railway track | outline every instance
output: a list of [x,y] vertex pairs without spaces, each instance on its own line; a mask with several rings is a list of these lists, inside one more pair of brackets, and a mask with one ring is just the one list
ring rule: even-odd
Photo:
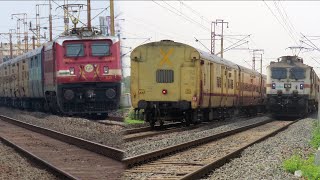
[[144,138],[146,137],[150,137],[158,135],[165,133],[175,132],[186,128],[181,125],[184,125],[180,122],[174,122],[176,123],[172,123],[164,124],[160,129],[160,126],[155,126],[155,128],[153,130],[151,127],[147,127],[135,128],[124,130],[123,135],[124,133],[123,140],[126,141],[131,141]]
[[120,179],[124,169],[122,161],[124,151],[79,138],[48,129],[22,122],[18,120],[3,116],[0,116],[0,140],[11,146],[20,152],[24,154],[36,162],[45,167],[60,177],[70,179]]
[[130,179],[130,178],[137,179],[143,178],[154,179],[194,179],[199,178],[216,168],[221,166],[230,159],[238,156],[242,150],[266,138],[271,136],[287,127],[296,121],[272,121],[271,119],[260,123],[253,124],[236,129],[186,143],[156,151],[133,157],[124,159],[124,163],[130,168],[124,173],[124,177]]
[[113,116],[108,116],[107,119],[110,120],[119,122],[123,122],[124,120],[124,118],[123,117]]
[[[193,125],[192,125],[188,127],[183,126],[183,123],[179,122],[164,124],[162,128],[159,127],[161,126],[155,126],[155,130],[150,127],[146,127],[129,129],[125,130],[124,133],[123,140],[129,142],[127,141],[132,141],[145,138],[147,137],[151,137],[159,135],[164,134],[175,132],[179,132],[182,131],[195,129],[202,126],[212,124],[217,122],[213,121],[209,122],[202,122],[201,124]],[[255,117],[254,118],[263,116],[261,115]]]
[[124,118],[122,117],[110,116],[105,120],[101,120],[95,121],[101,124],[110,125],[116,125],[124,127],[126,127],[124,123]]

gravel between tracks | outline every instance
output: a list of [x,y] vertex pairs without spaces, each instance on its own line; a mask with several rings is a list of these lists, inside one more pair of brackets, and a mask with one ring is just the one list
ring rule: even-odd
[[5,145],[1,142],[0,143],[0,179],[43,179],[41,180],[48,179],[59,179],[47,171],[38,167],[34,166],[28,162],[28,160],[17,153],[16,154],[15,150]]
[[47,128],[51,129],[71,135],[92,141],[116,148],[122,148],[122,136],[121,131],[123,127],[116,125],[108,125],[102,124],[82,118],[72,117],[65,117],[49,114],[38,112],[31,112],[14,109],[8,108],[0,107],[0,114],[13,118],[36,125]]
[[284,131],[260,143],[254,145],[250,147],[243,151],[241,157],[235,159],[214,171],[207,177],[205,179],[215,180],[230,179],[296,179],[300,179],[292,175],[286,172],[282,168],[282,162],[288,158],[292,155],[297,152],[302,153],[302,155],[306,155],[315,151],[310,147],[309,142],[311,135],[312,125],[313,119],[307,118],[296,123],[292,125]]
[[126,157],[130,157],[141,154],[156,150],[175,145],[193,140],[203,137],[218,133],[225,131],[230,130],[250,124],[267,120],[270,118],[263,116],[265,117],[258,117],[247,120],[236,121],[238,122],[229,121],[225,124],[218,127],[212,127],[208,126],[204,126],[196,130],[185,131],[181,132],[177,132],[161,135],[154,138],[153,137],[125,143],[124,146],[126,152],[125,155]]

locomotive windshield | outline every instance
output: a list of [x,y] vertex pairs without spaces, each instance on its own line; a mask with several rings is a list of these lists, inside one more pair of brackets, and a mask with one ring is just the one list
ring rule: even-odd
[[75,57],[84,56],[84,45],[82,44],[67,44],[66,47],[66,56],[69,57]]
[[91,45],[92,52],[92,56],[106,56],[110,55],[110,48],[109,44],[105,43],[96,43]]
[[290,71],[290,79],[304,79],[305,77],[305,70],[303,68],[293,67],[295,68],[291,68]]
[[275,67],[271,69],[272,73],[271,78],[276,79],[283,79],[287,78],[287,70],[288,69],[279,67]]

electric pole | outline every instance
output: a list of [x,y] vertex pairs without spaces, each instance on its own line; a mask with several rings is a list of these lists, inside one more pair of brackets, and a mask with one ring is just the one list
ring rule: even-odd
[[51,0],[49,0],[49,41],[52,41],[53,40],[52,33],[52,15],[51,11],[52,9]]
[[115,32],[114,17],[114,1],[112,0],[110,0],[110,26],[111,26],[110,28],[111,36],[115,36]]
[[[24,22],[23,23],[24,31],[24,36],[25,46],[24,51],[27,52],[28,50],[28,36],[27,19],[27,14],[25,13],[18,13],[16,14],[11,14],[11,18],[12,20],[15,15],[17,18],[17,26],[18,42],[18,46],[22,45],[21,44],[20,37],[20,21]],[[21,17],[23,18],[18,18]],[[20,50],[20,47],[19,48]],[[20,52],[19,53],[20,55]]]
[[90,0],[87,0],[87,26],[90,31],[91,29],[91,5]]
[[41,30],[40,23],[40,6],[45,6],[47,5],[49,8],[49,41],[52,41],[52,15],[51,11],[52,9],[51,0],[49,0],[49,4],[40,4],[36,4],[36,27],[37,28],[33,29],[32,28],[31,21],[30,23],[30,27],[29,31],[30,29],[33,33],[34,30],[36,31],[35,35],[36,33],[36,39],[37,41],[36,46],[39,47],[40,47],[41,35],[40,28]]
[[[213,54],[215,54],[215,26],[216,28],[215,24],[213,27],[213,23],[214,23],[216,22],[211,22],[211,54],[215,55]],[[214,26],[214,30],[213,28]]]
[[[41,4],[37,5],[36,6],[36,31],[37,47],[41,46],[40,45],[40,9],[39,5]],[[32,27],[29,28],[32,29]]]
[[64,9],[64,34],[67,35],[68,35],[69,25],[68,10],[68,0],[64,0],[63,11]]
[[10,42],[9,46],[10,50],[9,49],[10,55],[10,59],[14,58],[13,57],[13,51],[12,47],[13,49],[12,42],[12,32],[13,31],[9,30],[9,33],[0,33],[0,35],[8,35],[9,37],[9,44]]
[[[223,36],[224,28],[224,24],[227,24],[227,29],[229,23],[224,21],[225,20],[219,19],[215,20],[217,21],[211,23],[211,53],[214,54],[215,54],[215,46],[216,36],[220,36],[221,44],[221,58],[223,58]],[[221,33],[219,34],[216,33],[216,31],[218,24],[221,24]]]
[[262,49],[253,49],[252,51],[253,55],[252,62],[252,68],[255,72],[256,68],[255,70],[255,63],[258,57],[260,59],[257,61],[260,61],[260,72],[262,75],[262,55],[264,52],[264,50]]
[[[9,37],[9,49],[10,59],[14,58],[13,57],[13,40],[12,42],[13,34],[19,35],[18,34],[16,30],[17,29],[9,29],[9,33],[0,33],[0,35],[8,35]],[[21,47],[18,46],[17,48],[17,52],[20,53]],[[20,33],[20,35],[23,34],[25,33]],[[15,54],[18,55],[20,54]]]

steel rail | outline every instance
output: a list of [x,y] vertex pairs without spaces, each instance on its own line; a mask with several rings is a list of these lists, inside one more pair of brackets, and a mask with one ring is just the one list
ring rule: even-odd
[[209,173],[213,170],[222,166],[227,162],[230,160],[240,156],[242,151],[247,148],[270,137],[271,137],[280,132],[284,130],[294,123],[295,123],[301,119],[299,119],[294,121],[293,121],[282,127],[278,129],[277,129],[270,133],[260,138],[259,138],[253,142],[249,143],[249,144],[238,149],[230,153],[223,157],[222,157],[216,161],[212,162],[197,170],[193,172],[188,174],[181,178],[181,180],[189,180],[198,179]]
[[76,146],[105,156],[118,161],[122,161],[124,153],[124,151],[122,150],[111,147],[94,142],[90,141],[77,137],[65,134],[60,132],[34,125],[24,122],[8,117],[1,115],[0,114],[0,119],[7,122],[21,127],[50,137],[61,141],[67,143],[71,144]]
[[158,150],[131,157],[125,158],[124,157],[123,162],[126,166],[126,167],[130,168],[137,165],[152,161],[161,157],[167,156],[179,151],[180,151],[203,144],[213,141],[217,139],[222,138],[241,132],[270,122],[274,120],[270,119],[269,119],[258,123],[254,123],[231,130],[220,133],[219,133],[202,138],[199,138],[195,140],[183,143]]
[[5,138],[0,136],[0,140],[5,144],[13,148],[20,153],[31,159],[36,163],[40,165],[45,166],[48,170],[62,179],[67,179],[78,180],[78,178],[62,170],[46,161],[32,153],[28,151],[17,145],[9,140]]
[[[152,128],[148,126],[148,127],[135,128],[129,129],[124,130],[123,133],[125,135],[138,133],[150,131],[160,129],[160,127],[158,124],[157,127],[156,125],[154,129],[152,129]],[[184,123],[178,122],[174,122],[176,123],[172,123],[164,124],[161,128],[169,128],[179,126],[180,126]]]

